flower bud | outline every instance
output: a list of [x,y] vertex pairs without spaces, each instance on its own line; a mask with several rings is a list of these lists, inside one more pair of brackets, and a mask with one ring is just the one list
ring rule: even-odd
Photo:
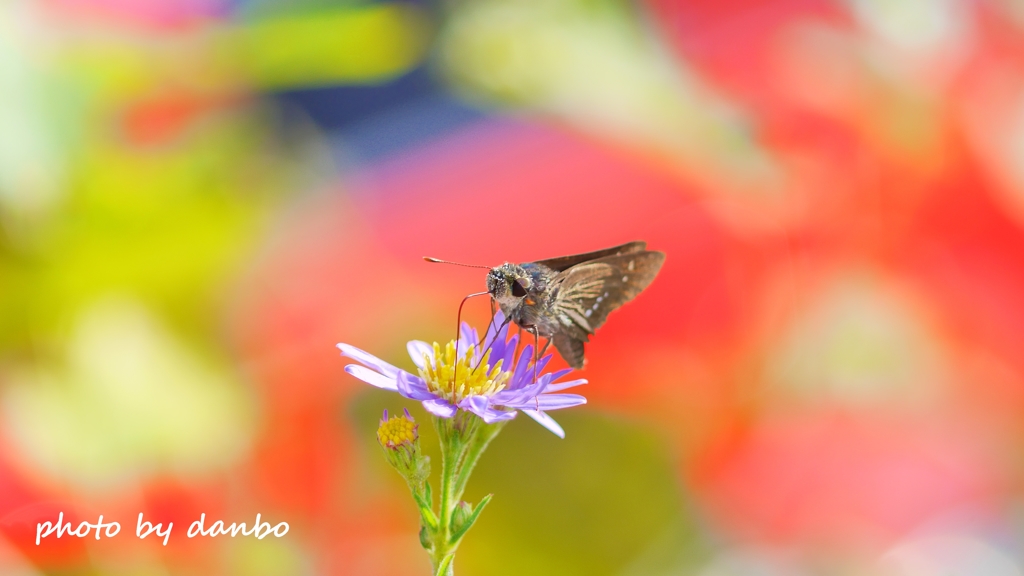
[[418,426],[407,410],[404,411],[404,415],[390,418],[387,411],[385,410],[377,431],[378,442],[386,449],[396,449],[405,445],[412,445],[418,441]]
[[407,410],[400,416],[390,417],[385,409],[377,431],[377,438],[384,451],[387,460],[407,481],[420,483],[424,481],[429,475],[429,458],[421,455],[419,443],[418,426]]
[[451,522],[452,532],[457,532],[462,529],[473,515],[473,506],[467,502],[460,500],[453,510]]

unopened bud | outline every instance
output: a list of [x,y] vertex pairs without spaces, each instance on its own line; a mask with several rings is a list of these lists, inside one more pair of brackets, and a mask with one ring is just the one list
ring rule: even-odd
[[418,426],[407,410],[404,411],[404,415],[395,417],[389,419],[387,410],[385,410],[377,431],[378,442],[386,449],[395,449],[404,445],[410,445],[414,443],[418,440]]
[[417,484],[422,483],[429,475],[429,458],[421,455],[418,438],[418,426],[408,411],[404,410],[403,415],[390,417],[385,409],[377,431],[377,439],[384,450],[387,461],[408,481]]

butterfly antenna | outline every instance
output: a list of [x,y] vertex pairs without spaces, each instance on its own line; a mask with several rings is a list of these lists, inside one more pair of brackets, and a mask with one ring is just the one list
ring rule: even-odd
[[457,327],[455,343],[455,363],[453,371],[452,390],[454,396],[457,379],[458,357],[458,350],[461,328],[461,317],[462,309],[466,301],[471,298],[488,294],[490,292],[484,291],[485,292],[473,293],[463,298],[458,309],[457,318]]
[[466,264],[462,263],[454,262],[431,257],[423,257],[424,260],[431,263],[439,263],[455,265],[465,267],[491,269],[491,266],[475,265]]

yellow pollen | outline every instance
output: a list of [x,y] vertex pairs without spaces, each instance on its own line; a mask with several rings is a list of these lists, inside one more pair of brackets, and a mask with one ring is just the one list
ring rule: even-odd
[[418,438],[417,425],[410,419],[404,416],[397,416],[382,422],[379,427],[377,433],[378,440],[383,447],[394,448],[404,444],[410,444]]
[[454,404],[469,396],[479,395],[490,396],[504,389],[512,373],[502,371],[503,359],[499,359],[492,367],[489,362],[491,350],[487,350],[478,364],[474,367],[469,363],[475,352],[475,346],[470,346],[463,357],[456,361],[457,355],[454,341],[447,344],[442,355],[438,342],[434,344],[434,360],[425,355],[425,367],[419,373],[432,393]]

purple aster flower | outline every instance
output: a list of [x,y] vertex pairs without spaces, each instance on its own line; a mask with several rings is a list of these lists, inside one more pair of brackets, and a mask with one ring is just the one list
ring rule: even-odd
[[557,393],[563,390],[586,383],[585,378],[556,383],[561,378],[572,372],[571,368],[550,372],[543,371],[553,355],[549,354],[533,363],[533,344],[527,344],[517,358],[516,351],[519,335],[508,336],[508,326],[504,324],[504,315],[498,310],[481,345],[476,330],[463,322],[458,340],[450,342],[442,350],[439,344],[430,345],[421,341],[409,341],[407,348],[419,374],[406,372],[364,351],[344,343],[337,345],[342,354],[360,363],[347,365],[345,370],[357,378],[377,387],[398,392],[406,398],[420,401],[428,412],[442,418],[451,418],[461,409],[475,414],[488,423],[512,419],[519,409],[563,439],[565,431],[545,412],[585,404],[587,400],[581,395]]

